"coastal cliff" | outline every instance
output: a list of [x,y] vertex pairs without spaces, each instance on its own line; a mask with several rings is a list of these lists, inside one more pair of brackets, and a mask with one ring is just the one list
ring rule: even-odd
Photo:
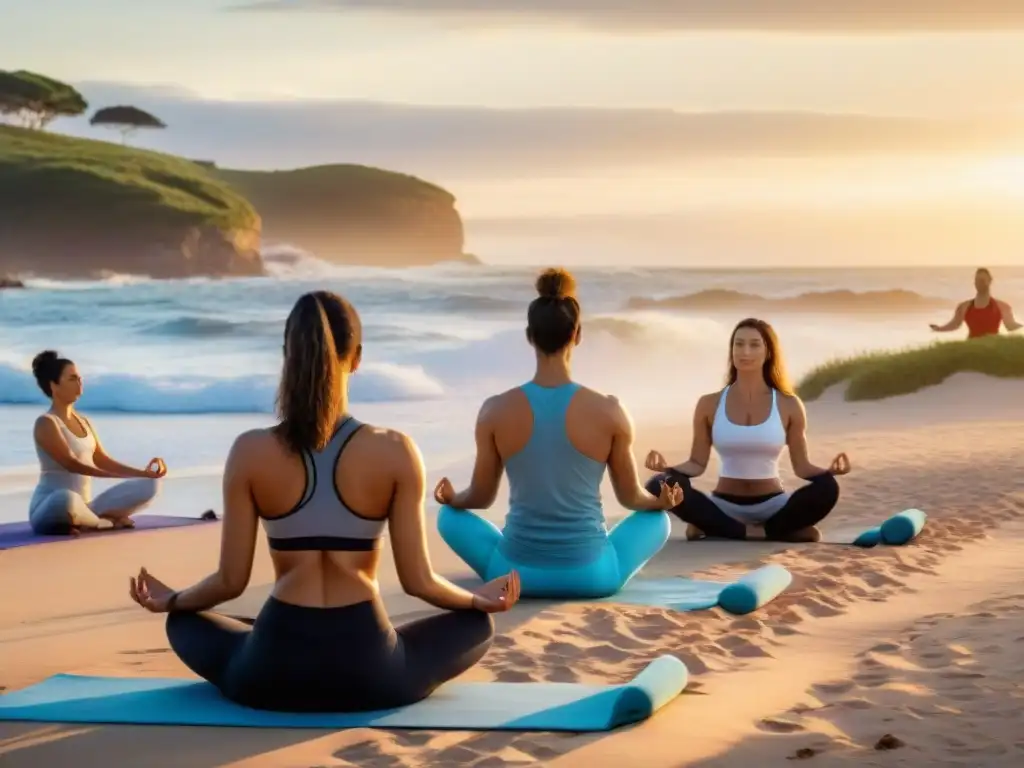
[[286,242],[316,254],[319,258],[339,264],[392,267],[416,266],[448,261],[477,262],[476,258],[463,254],[464,237],[463,224],[452,193],[413,176],[365,166],[339,164],[271,172],[219,170],[215,174],[247,197],[262,215],[264,241]]
[[257,276],[266,274],[259,250],[265,242],[288,242],[335,263],[400,267],[451,261],[477,262],[463,253],[463,225],[451,193],[415,177],[359,165],[334,165],[273,172],[227,170],[171,155],[0,124],[0,274],[37,276],[64,279],[91,278],[110,273],[145,275],[156,278]]
[[259,252],[261,221],[255,209],[244,197],[203,168],[182,158],[101,142],[0,125],[0,271],[63,278],[87,278],[110,272],[165,278],[196,276],[250,276],[264,274]]

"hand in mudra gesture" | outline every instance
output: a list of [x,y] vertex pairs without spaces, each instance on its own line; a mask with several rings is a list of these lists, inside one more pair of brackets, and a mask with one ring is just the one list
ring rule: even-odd
[[520,594],[520,577],[516,570],[480,586],[473,594],[473,608],[488,613],[504,612],[512,608],[518,601]]
[[851,463],[846,453],[842,452],[835,457],[829,468],[830,475],[838,476],[845,475],[851,471]]
[[663,455],[659,451],[653,450],[648,453],[644,464],[647,469],[656,472],[663,472],[668,469],[668,465]]
[[669,484],[661,480],[658,499],[659,507],[664,510],[669,510],[674,508],[683,502],[684,494],[682,487],[677,483]]
[[447,477],[443,477],[436,485],[434,491],[434,498],[439,504],[446,505],[450,505],[455,496],[455,492],[452,484]]

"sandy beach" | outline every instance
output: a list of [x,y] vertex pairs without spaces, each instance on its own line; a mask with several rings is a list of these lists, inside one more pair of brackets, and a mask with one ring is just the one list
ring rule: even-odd
[[[918,507],[930,515],[926,532],[908,547],[865,550],[833,545],[779,545],[684,541],[682,524],[644,574],[691,574],[717,579],[771,561],[790,568],[796,581],[777,601],[744,618],[716,610],[689,613],[607,604],[522,604],[501,620],[502,635],[468,679],[623,682],[659,654],[677,654],[693,675],[687,691],[646,723],[604,734],[486,733],[356,730],[329,732],[241,729],[0,724],[0,762],[5,766],[403,766],[465,765],[712,766],[789,765],[793,759],[820,766],[1011,766],[1024,761],[1024,743],[1017,726],[1024,687],[1024,497],[1024,383],[962,374],[931,390],[878,403],[845,403],[836,391],[808,405],[812,459],[824,464],[840,449],[850,454],[854,471],[842,481],[843,497],[825,528],[867,527],[905,508]],[[128,600],[128,577],[141,563],[173,585],[184,585],[208,573],[216,562],[219,528],[213,525],[38,546],[0,552],[0,578],[7,587],[0,608],[0,689],[14,690],[56,673],[179,676],[190,674],[167,649],[161,618],[148,615]],[[638,456],[657,446],[674,462],[688,450],[689,430],[683,410],[673,424],[639,425]],[[254,614],[269,590],[270,564],[261,542],[249,591],[227,609]],[[427,608],[402,594],[388,557],[380,575],[381,591],[396,622]],[[434,535],[430,545],[435,567],[456,580],[471,576]],[[697,486],[708,489],[716,474],[714,465]]]

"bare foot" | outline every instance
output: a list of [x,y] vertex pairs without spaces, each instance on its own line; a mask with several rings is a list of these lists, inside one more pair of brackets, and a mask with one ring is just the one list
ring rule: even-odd
[[706,538],[706,534],[696,526],[692,524],[687,524],[686,533],[686,539],[689,541],[698,540]]
[[774,541],[781,541],[795,543],[814,543],[820,541],[821,537],[820,531],[814,525],[796,530],[782,536],[772,537]]

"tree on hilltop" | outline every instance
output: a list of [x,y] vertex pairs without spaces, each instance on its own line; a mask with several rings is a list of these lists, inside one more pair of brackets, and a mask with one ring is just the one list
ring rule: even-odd
[[114,127],[122,132],[122,144],[127,142],[128,135],[141,128],[150,129],[162,129],[167,127],[165,123],[155,116],[137,107],[126,105],[119,105],[98,109],[90,119],[90,125]]
[[16,71],[0,71],[0,115],[26,128],[41,130],[58,117],[75,117],[84,113],[89,106],[81,93],[68,84],[33,72],[20,70]]

